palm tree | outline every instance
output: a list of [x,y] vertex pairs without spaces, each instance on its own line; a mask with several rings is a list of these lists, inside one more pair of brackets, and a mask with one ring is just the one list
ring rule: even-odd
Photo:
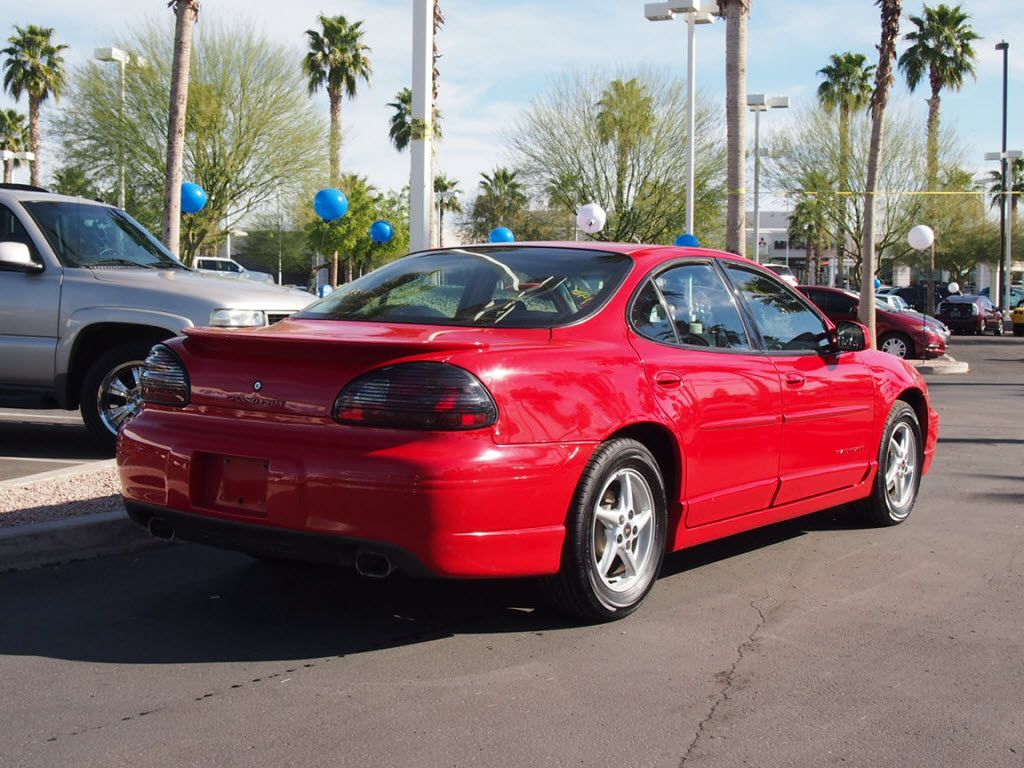
[[969,17],[960,7],[941,4],[934,8],[924,7],[924,16],[909,16],[917,29],[906,34],[905,39],[913,43],[899,58],[899,66],[905,76],[909,88],[912,93],[921,81],[927,76],[932,95],[927,101],[929,109],[927,123],[927,190],[934,191],[937,187],[941,96],[942,89],[960,90],[967,75],[975,75],[974,63],[977,57],[971,43],[980,38],[967,22]]
[[[25,116],[13,109],[0,110],[0,149],[16,152],[25,151],[29,143],[29,132],[25,120]],[[20,161],[16,159],[4,160],[3,177],[4,183],[11,183],[14,169],[19,166]]]
[[747,23],[752,0],[717,0],[720,13],[727,21],[726,40],[726,86],[727,162],[727,197],[726,250],[741,255],[745,255],[746,239],[745,233],[746,199],[745,190],[746,168],[746,81],[747,59]]
[[29,130],[30,146],[35,158],[31,165],[31,184],[39,186],[40,180],[41,140],[40,121],[40,105],[52,94],[58,101],[66,81],[63,58],[60,54],[68,45],[54,45],[51,40],[55,29],[29,25],[25,28],[14,26],[17,34],[9,38],[10,45],[1,51],[9,57],[5,60],[4,89],[18,101],[23,93],[27,94],[29,105]]
[[792,214],[789,219],[788,233],[791,239],[805,241],[809,264],[809,284],[813,285],[817,283],[820,260],[831,235],[828,224],[834,220],[835,198],[833,190],[833,180],[821,171],[810,171],[802,181],[802,190],[804,197],[794,206]]
[[437,196],[438,222],[438,246],[443,248],[444,216],[446,211],[462,212],[463,208],[457,196],[462,191],[458,189],[458,181],[450,179],[443,174],[434,177],[434,192]]
[[192,42],[192,31],[200,9],[200,0],[169,0],[168,7],[173,7],[176,19],[168,124],[164,196],[163,243],[174,255],[180,254],[181,188],[183,169],[184,141],[186,122]]
[[871,99],[872,124],[865,189],[863,252],[861,275],[861,300],[859,306],[859,320],[870,329],[868,338],[877,339],[877,330],[874,300],[875,293],[874,284],[876,265],[874,220],[875,206],[875,194],[877,189],[881,151],[884,140],[884,115],[893,81],[893,64],[896,58],[896,44],[899,34],[902,0],[875,0],[880,9],[881,29],[879,52],[879,63],[875,72],[875,86]]
[[489,234],[495,227],[504,226],[514,229],[528,206],[529,200],[524,186],[517,178],[518,172],[504,167],[496,167],[490,175],[482,172],[478,187],[478,194],[472,205],[465,231],[470,238],[481,241],[486,241]]
[[[867,107],[872,93],[871,77],[875,69],[874,65],[868,65],[866,56],[849,52],[842,54],[831,54],[830,64],[817,72],[824,77],[817,91],[818,102],[829,113],[838,110],[840,147],[839,170],[838,182],[840,194],[848,194],[850,189],[849,180],[849,167],[851,151],[851,113]],[[838,284],[843,285],[843,264],[846,243],[836,241],[836,275]],[[848,206],[844,204],[838,210],[844,215]]]
[[303,60],[303,69],[309,78],[308,89],[311,95],[322,87],[327,91],[330,104],[330,137],[329,141],[330,183],[336,187],[340,181],[342,130],[342,106],[344,97],[355,98],[359,79],[369,85],[373,67],[368,56],[372,49],[362,43],[362,22],[349,23],[343,15],[328,17],[320,13],[318,20],[321,26],[321,30],[306,30],[310,48]]
[[[1008,190],[1011,212],[1010,216],[1011,226],[1015,220],[1018,203],[1024,193],[1024,158],[1015,158],[1009,161],[1013,163],[1012,172],[1010,176],[1012,180],[1012,187]],[[989,178],[992,183],[988,191],[993,195],[991,206],[1000,210],[1004,204],[1003,181],[1002,171],[989,171]]]
[[[410,88],[404,88],[395,95],[395,101],[386,105],[395,109],[389,124],[389,137],[396,150],[401,152],[407,149],[412,139],[412,93]],[[432,135],[434,139],[443,138],[440,123],[440,114],[435,104],[433,111],[432,126]]]

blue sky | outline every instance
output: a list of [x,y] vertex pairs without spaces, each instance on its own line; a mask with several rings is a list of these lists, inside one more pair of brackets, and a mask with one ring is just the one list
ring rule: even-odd
[[[550,86],[553,77],[574,71],[615,73],[618,69],[647,66],[685,74],[686,22],[654,22],[644,19],[642,0],[440,0],[447,19],[439,42],[442,51],[440,101],[446,139],[437,148],[438,171],[458,180],[464,192],[473,192],[481,174],[509,162],[500,134],[532,99]],[[367,175],[380,189],[401,188],[409,177],[408,155],[395,153],[387,138],[388,103],[410,81],[412,0],[288,0],[203,0],[197,35],[212,24],[248,24],[266,36],[303,52],[305,30],[314,26],[317,14],[343,14],[351,21],[362,20],[374,67],[373,85],[345,104],[344,169]],[[762,123],[762,134],[793,119],[801,107],[813,104],[821,69],[832,53],[854,51],[876,62],[880,14],[873,0],[753,0],[749,30],[748,92],[788,95],[793,109],[773,111]],[[943,94],[943,125],[955,127],[965,148],[965,162],[978,173],[995,165],[983,162],[983,153],[1001,148],[1002,54],[993,49],[1002,38],[1009,42],[1009,149],[1024,149],[1024,26],[1020,0],[965,0],[961,4],[979,35],[977,75],[961,92]],[[171,16],[164,0],[36,0],[5,12],[4,39],[13,33],[13,24],[54,26],[56,40],[70,46],[65,58],[71,66],[87,61],[95,47],[106,46],[143,20]],[[724,22],[698,27],[697,89],[720,106],[724,95]],[[926,92],[911,94],[898,82],[892,97],[920,115],[923,130]],[[904,0],[904,14],[921,12],[920,0]],[[44,161],[44,179],[53,165],[53,151]],[[327,100],[321,93],[315,100],[326,116]],[[0,108],[14,105],[9,96],[2,95]],[[27,181],[27,173],[21,169],[15,180]],[[48,103],[44,115],[60,106]],[[913,26],[904,18],[903,33]],[[17,107],[28,112],[24,99]]]

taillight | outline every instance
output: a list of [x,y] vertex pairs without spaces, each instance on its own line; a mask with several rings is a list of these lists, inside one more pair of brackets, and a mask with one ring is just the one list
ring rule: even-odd
[[403,429],[442,430],[466,430],[494,425],[498,414],[496,404],[488,391],[478,379],[466,370],[450,364],[435,362],[411,362],[384,367],[358,377],[343,388],[334,405],[334,417],[339,423]]
[[151,349],[145,361],[140,383],[142,401],[147,403],[176,406],[186,406],[190,398],[190,386],[187,370],[177,355],[164,345],[158,344]]

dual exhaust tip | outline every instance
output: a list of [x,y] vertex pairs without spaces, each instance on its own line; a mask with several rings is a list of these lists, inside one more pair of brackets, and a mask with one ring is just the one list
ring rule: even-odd
[[[390,576],[394,571],[394,567],[389,557],[381,552],[360,548],[356,553],[353,559],[354,568],[358,574],[365,577],[375,579],[384,579]],[[147,527],[150,534],[159,539],[170,541],[174,540],[176,536],[174,526],[162,518],[153,516],[149,519]]]

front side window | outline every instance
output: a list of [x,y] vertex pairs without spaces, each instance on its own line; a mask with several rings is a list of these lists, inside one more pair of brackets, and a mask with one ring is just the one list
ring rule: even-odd
[[747,335],[733,297],[714,266],[709,263],[692,263],[674,266],[649,279],[638,293],[631,312],[631,321],[635,330],[641,335],[656,341],[692,346],[728,349],[749,349]]
[[161,243],[122,210],[83,203],[47,200],[43,201],[27,201],[23,203],[64,267],[136,267],[183,268],[182,264],[166,250]]
[[821,352],[829,347],[827,328],[819,317],[795,291],[790,290],[778,281],[738,264],[729,264],[726,268],[730,278],[736,286],[744,300],[756,327],[769,351],[784,350]]
[[626,255],[593,250],[532,246],[498,247],[449,250],[410,255],[382,267],[349,284],[294,316],[300,318],[380,322],[415,323],[473,327],[540,328],[567,324],[586,318],[600,309],[620,285],[634,262]]

